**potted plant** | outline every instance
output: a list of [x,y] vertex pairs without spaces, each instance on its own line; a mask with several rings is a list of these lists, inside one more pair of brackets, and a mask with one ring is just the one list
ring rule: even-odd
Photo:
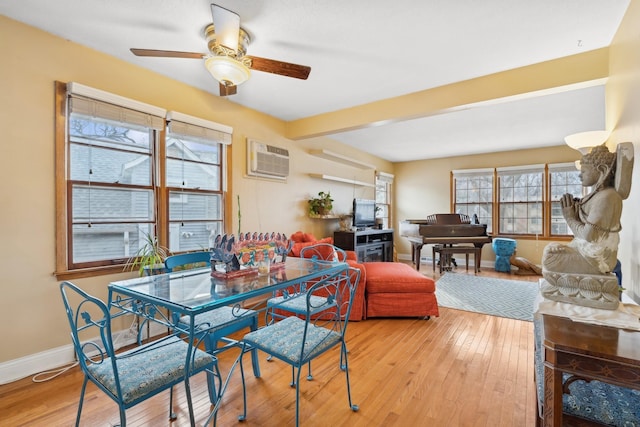
[[164,261],[168,255],[169,251],[158,243],[157,236],[145,232],[143,245],[138,250],[127,262],[125,268],[131,271],[138,270],[140,275],[140,276],[164,273],[165,270]]
[[318,193],[318,197],[314,198],[308,200],[309,214],[315,216],[321,216],[328,215],[331,211],[333,207],[332,202],[334,201],[331,197],[330,192],[325,192],[321,191]]

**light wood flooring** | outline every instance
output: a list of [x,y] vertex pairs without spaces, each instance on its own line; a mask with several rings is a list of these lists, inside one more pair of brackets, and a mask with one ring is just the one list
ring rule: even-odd
[[[301,426],[347,426],[351,427],[402,426],[454,427],[459,426],[514,427],[535,425],[535,391],[533,375],[533,323],[441,308],[439,317],[427,321],[419,319],[374,319],[349,323],[348,338],[352,398],[361,408],[356,414],[348,408],[344,373],[338,369],[339,351],[331,351],[313,362],[314,381],[301,380]],[[0,387],[0,426],[69,426],[74,425],[82,377],[79,367],[75,367],[61,376],[43,383],[33,383],[30,377]],[[261,379],[253,376],[248,358],[245,359],[248,394],[248,419],[241,424],[237,419],[242,403],[239,373],[235,372],[218,417],[218,426],[293,426],[295,417],[295,390],[289,387],[291,368],[279,360],[268,362],[265,355],[260,353]],[[184,387],[176,386],[178,420],[171,423],[167,419],[168,392],[154,397],[127,411],[128,426],[189,426]],[[114,426],[119,422],[117,406],[93,385],[89,384],[85,399],[81,426]],[[210,407],[203,375],[197,375],[191,383],[197,425],[202,425]],[[536,277],[510,275],[483,268],[480,276],[535,281]],[[230,351],[220,356],[221,369],[227,369],[237,355]],[[436,279],[429,265],[422,264],[421,272]],[[464,267],[457,267],[457,273],[465,273]]]

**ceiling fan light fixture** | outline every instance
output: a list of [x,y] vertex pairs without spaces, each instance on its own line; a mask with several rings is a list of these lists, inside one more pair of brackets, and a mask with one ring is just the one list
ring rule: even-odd
[[241,62],[233,58],[226,56],[210,56],[205,59],[205,65],[207,69],[218,82],[231,86],[237,86],[248,80],[250,76],[250,69]]

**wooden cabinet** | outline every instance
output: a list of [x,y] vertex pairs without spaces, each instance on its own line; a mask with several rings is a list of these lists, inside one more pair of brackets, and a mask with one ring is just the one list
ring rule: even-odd
[[358,262],[365,262],[380,261],[389,262],[393,261],[393,229],[370,229],[359,231],[338,231],[334,232],[334,245],[342,249],[356,252]]

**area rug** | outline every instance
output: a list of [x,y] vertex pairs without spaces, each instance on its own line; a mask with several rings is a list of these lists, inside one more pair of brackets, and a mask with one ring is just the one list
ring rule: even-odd
[[488,278],[472,275],[447,272],[436,282],[436,295],[439,306],[491,315],[528,321],[533,321],[533,306],[538,290],[538,283],[494,278]]

